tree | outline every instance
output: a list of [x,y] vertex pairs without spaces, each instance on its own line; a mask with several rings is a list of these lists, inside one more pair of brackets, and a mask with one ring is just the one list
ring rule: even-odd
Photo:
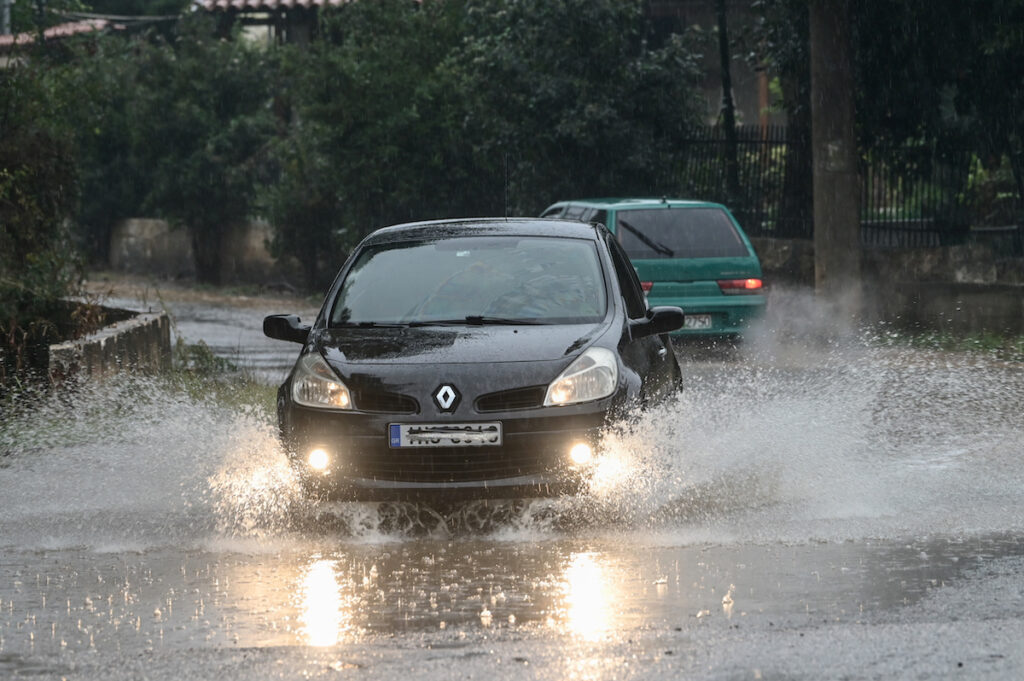
[[199,280],[211,283],[220,283],[225,236],[250,217],[267,146],[276,128],[270,108],[271,53],[239,41],[213,39],[213,26],[197,17],[183,20],[175,42],[138,43],[139,61],[132,115],[135,122],[132,142],[140,159],[152,170],[152,181],[143,206],[189,230]]
[[640,0],[427,0],[416,5],[400,0],[381,0],[371,3],[348,3],[322,14],[321,41],[302,52],[287,52],[280,96],[288,133],[274,145],[274,161],[279,173],[267,187],[268,210],[279,230],[274,246],[278,253],[294,255],[307,266],[307,279],[323,276],[318,265],[325,252],[337,259],[359,237],[379,226],[407,220],[482,215],[535,215],[552,201],[572,195],[620,193],[653,194],[671,191],[678,183],[675,157],[698,117],[697,54],[685,37],[675,36],[659,49],[648,49],[646,21]]
[[468,28],[465,43],[451,59],[451,69],[467,101],[464,132],[473,142],[474,162],[498,184],[507,178],[510,210],[515,214],[535,214],[551,201],[571,195],[654,194],[676,187],[674,159],[699,117],[696,84],[698,74],[697,53],[685,36],[675,35],[660,50],[649,49],[645,39],[647,28],[641,2],[610,0],[525,0],[513,3],[496,0],[478,0],[467,5]]
[[726,0],[716,0],[716,11],[722,94],[722,102],[720,112],[720,123],[724,131],[726,146],[725,160],[726,192],[729,204],[733,205],[738,201],[740,189],[738,158],[738,144],[735,115],[735,107],[732,95],[731,58],[728,29]]
[[29,67],[13,67],[0,72],[0,187],[0,386],[12,376],[42,365],[35,353],[58,337],[56,322],[62,299],[72,291],[78,279],[77,264],[64,222],[71,211],[76,191],[76,174],[70,134],[60,126],[52,106],[52,94],[39,74]]
[[139,42],[117,36],[95,36],[82,36],[69,47],[66,58],[58,61],[48,72],[58,116],[73,135],[75,156],[79,170],[79,199],[74,216],[77,238],[84,252],[96,263],[107,263],[112,228],[119,220],[143,214],[142,205],[153,183],[150,157],[143,158],[134,131],[142,122],[136,116],[139,99],[149,95],[139,85]]
[[462,4],[456,0],[429,1],[416,5],[400,0],[382,0],[370,3],[350,3],[321,13],[321,40],[303,48],[287,46],[282,50],[282,67],[273,108],[285,130],[272,146],[271,163],[274,170],[264,187],[262,203],[277,230],[272,247],[277,255],[296,257],[305,269],[307,285],[318,287],[335,272],[347,249],[373,228],[400,221],[457,215],[466,196],[473,196],[472,174],[460,157],[460,131],[450,114],[458,95],[446,89],[437,73],[441,63],[461,40]]
[[830,299],[844,302],[842,313],[848,319],[861,313],[859,188],[853,93],[853,70],[850,35],[849,0],[810,0],[810,34],[813,159],[814,163],[815,276],[816,290]]

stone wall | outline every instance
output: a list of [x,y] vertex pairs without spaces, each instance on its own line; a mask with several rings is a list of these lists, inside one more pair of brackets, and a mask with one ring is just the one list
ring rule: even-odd
[[110,247],[110,265],[115,270],[139,274],[146,274],[166,278],[192,277],[196,275],[192,247],[187,232],[182,229],[174,229],[164,220],[141,218],[129,218],[114,225]]
[[[115,270],[170,279],[194,278],[196,272],[191,241],[185,229],[171,227],[166,221],[146,218],[130,218],[115,224],[110,243],[110,267]],[[225,236],[221,280],[226,283],[276,284],[289,281],[298,282],[301,276],[295,263],[281,263],[270,255],[268,244],[273,235],[272,228],[265,220],[255,219],[246,224],[230,230]]]
[[[1024,333],[1024,258],[1003,256],[992,244],[974,243],[956,246],[920,249],[867,249],[862,252],[862,270],[865,282],[868,318],[907,328],[973,332]],[[752,239],[761,261],[767,284],[814,286],[814,244],[808,240]]]
[[158,372],[169,368],[171,360],[170,321],[166,313],[134,313],[130,311],[110,310],[113,318],[120,319],[94,333],[79,339],[49,346],[49,374],[52,381],[59,381],[72,377],[98,378],[123,370]]

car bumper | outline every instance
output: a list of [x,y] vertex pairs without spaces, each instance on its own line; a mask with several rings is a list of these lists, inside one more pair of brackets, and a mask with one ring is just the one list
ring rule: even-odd
[[696,317],[707,314],[710,318],[710,326],[699,328],[685,327],[672,333],[674,337],[687,336],[711,336],[738,335],[745,331],[751,323],[763,316],[767,299],[762,295],[746,295],[724,296],[702,297],[649,297],[650,306],[668,305],[680,307],[687,317]]
[[[317,497],[356,500],[392,500],[548,497],[579,492],[592,466],[572,464],[567,454],[574,444],[584,441],[598,452],[600,435],[606,420],[606,405],[524,410],[518,413],[483,414],[470,418],[451,417],[452,423],[501,422],[503,444],[490,446],[391,448],[388,436],[390,423],[438,422],[439,418],[428,419],[418,415],[372,414],[357,412],[335,412],[291,406],[287,418],[287,449],[307,491]],[[307,463],[308,452],[319,447],[327,452],[330,463],[325,471],[314,471]]]

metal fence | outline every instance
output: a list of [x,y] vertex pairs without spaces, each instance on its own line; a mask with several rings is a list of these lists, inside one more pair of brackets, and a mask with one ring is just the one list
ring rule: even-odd
[[789,214],[781,210],[786,179],[786,159],[790,146],[787,141],[785,126],[738,126],[736,159],[738,183],[734,196],[729,190],[727,174],[728,162],[728,147],[722,127],[716,126],[698,129],[687,143],[680,165],[682,192],[683,196],[714,201],[726,204],[734,211],[748,233],[755,236],[770,236],[794,238],[811,238],[812,226],[808,211],[805,217]]
[[[971,179],[977,180],[978,162],[968,149],[921,143],[891,148],[876,148],[860,159],[861,197],[861,239],[864,246],[874,248],[921,248],[962,243],[970,239],[998,239],[1001,249],[1024,256],[1024,202],[1016,188],[1002,187],[998,217],[993,217],[992,204]],[[680,189],[684,196],[721,202],[730,206],[750,235],[783,238],[812,238],[813,228],[808,158],[801,162],[792,156],[800,151],[783,126],[741,126],[737,128],[736,167],[738,185],[733,193],[728,190],[728,145],[721,126],[700,128],[687,143],[680,161]]]
[[933,144],[923,143],[885,149],[877,149],[861,160],[861,240],[864,245],[884,248],[931,247],[964,243],[969,237],[972,218],[967,189],[971,155],[965,148],[942,149]]

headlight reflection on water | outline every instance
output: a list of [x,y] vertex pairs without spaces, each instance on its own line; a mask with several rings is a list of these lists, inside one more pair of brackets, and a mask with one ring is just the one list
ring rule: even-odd
[[337,560],[318,559],[309,565],[303,576],[300,590],[301,600],[300,620],[303,626],[301,632],[306,643],[311,646],[320,647],[332,646],[340,642],[345,635],[352,633],[351,613],[347,610],[350,603],[343,598]]
[[615,597],[614,584],[609,580],[605,569],[591,553],[576,553],[572,557],[564,572],[564,590],[565,622],[569,631],[587,641],[595,641],[613,625],[613,617],[612,602]]

